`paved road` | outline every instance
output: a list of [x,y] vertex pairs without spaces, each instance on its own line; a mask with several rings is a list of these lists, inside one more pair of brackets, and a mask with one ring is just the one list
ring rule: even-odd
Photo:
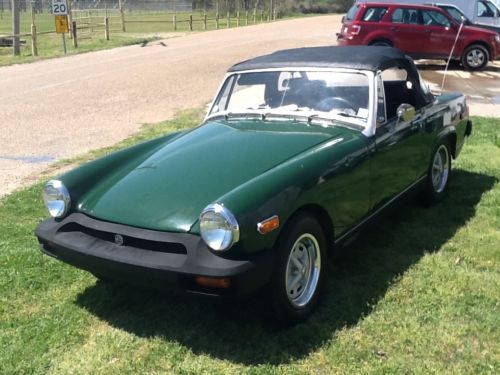
[[[234,29],[192,34],[164,40],[163,44],[155,42],[145,47],[132,46],[21,65],[0,68],[0,197],[31,180],[54,161],[84,153],[89,150],[113,144],[138,130],[141,125],[171,118],[178,110],[202,106],[211,100],[227,68],[235,62],[279,49],[295,47],[333,44],[340,24],[340,16],[311,17]],[[487,107],[481,114],[498,112],[498,106],[483,98],[476,99]],[[498,96],[499,67],[490,72],[497,77],[493,82]],[[467,88],[479,96],[472,80],[467,80]],[[426,75],[436,75],[434,81],[440,81],[441,74],[426,70]],[[451,77],[450,85],[460,86],[453,79],[464,80]],[[480,85],[484,92],[484,83]]]

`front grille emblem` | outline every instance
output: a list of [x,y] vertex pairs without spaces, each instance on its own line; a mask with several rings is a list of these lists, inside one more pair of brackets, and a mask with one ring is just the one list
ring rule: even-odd
[[116,245],[121,246],[123,245],[124,241],[124,240],[123,236],[122,236],[118,234],[117,233],[114,237],[114,241]]

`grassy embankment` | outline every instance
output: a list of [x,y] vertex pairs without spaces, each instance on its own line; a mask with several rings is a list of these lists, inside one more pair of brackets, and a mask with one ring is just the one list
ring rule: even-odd
[[[62,374],[139,373],[213,374],[302,373],[340,373],[499,374],[500,367],[500,127],[496,119],[475,118],[474,132],[454,166],[449,195],[441,204],[426,209],[411,201],[381,220],[352,245],[347,256],[331,266],[323,303],[307,322],[286,330],[273,330],[256,302],[225,304],[140,290],[126,286],[97,282],[93,276],[41,254],[33,234],[35,225],[47,215],[40,197],[43,181],[12,194],[0,201],[0,373]],[[117,146],[78,158],[79,162],[156,135],[193,125],[200,119],[197,111],[172,121],[147,127],[138,135]]]

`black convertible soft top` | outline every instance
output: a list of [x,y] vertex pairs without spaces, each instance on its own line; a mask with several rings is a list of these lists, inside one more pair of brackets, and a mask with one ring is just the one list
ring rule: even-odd
[[376,71],[385,69],[394,66],[404,67],[411,73],[415,73],[416,69],[411,59],[398,49],[392,47],[374,46],[326,46],[324,47],[318,47],[300,48],[277,51],[267,55],[261,56],[235,64],[227,71],[232,72],[246,70],[273,68],[300,67],[335,68],[346,68]]

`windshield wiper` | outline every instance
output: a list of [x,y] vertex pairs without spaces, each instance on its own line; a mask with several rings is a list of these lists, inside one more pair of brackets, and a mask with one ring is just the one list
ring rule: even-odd
[[320,115],[316,113],[310,114],[301,114],[300,112],[296,113],[284,113],[272,112],[268,112],[264,114],[264,118],[262,119],[271,118],[286,118],[288,119],[300,121],[300,120],[305,119],[309,125],[315,118],[320,119],[328,120],[328,119],[320,117]]
[[338,115],[343,117],[354,118],[360,119],[362,120],[366,120],[366,118],[361,116],[351,114],[344,112],[336,112],[333,114]]
[[258,118],[262,120],[265,120],[266,116],[266,114],[261,112],[252,112],[234,113],[228,112],[223,115],[225,119],[226,120],[238,118]]
[[[214,117],[224,117],[225,120],[238,119],[247,119],[252,118],[264,121],[267,119],[275,118],[279,118],[298,121],[307,122],[308,125],[324,126],[335,126],[336,123],[341,122],[344,126],[353,128],[359,130],[364,130],[363,126],[351,123],[351,122],[332,119],[331,117],[325,117],[318,113],[301,113],[300,111],[289,113],[254,111],[247,112],[227,112]],[[353,118],[357,118],[365,120],[365,118],[358,116],[342,112],[334,113],[340,117]]]

